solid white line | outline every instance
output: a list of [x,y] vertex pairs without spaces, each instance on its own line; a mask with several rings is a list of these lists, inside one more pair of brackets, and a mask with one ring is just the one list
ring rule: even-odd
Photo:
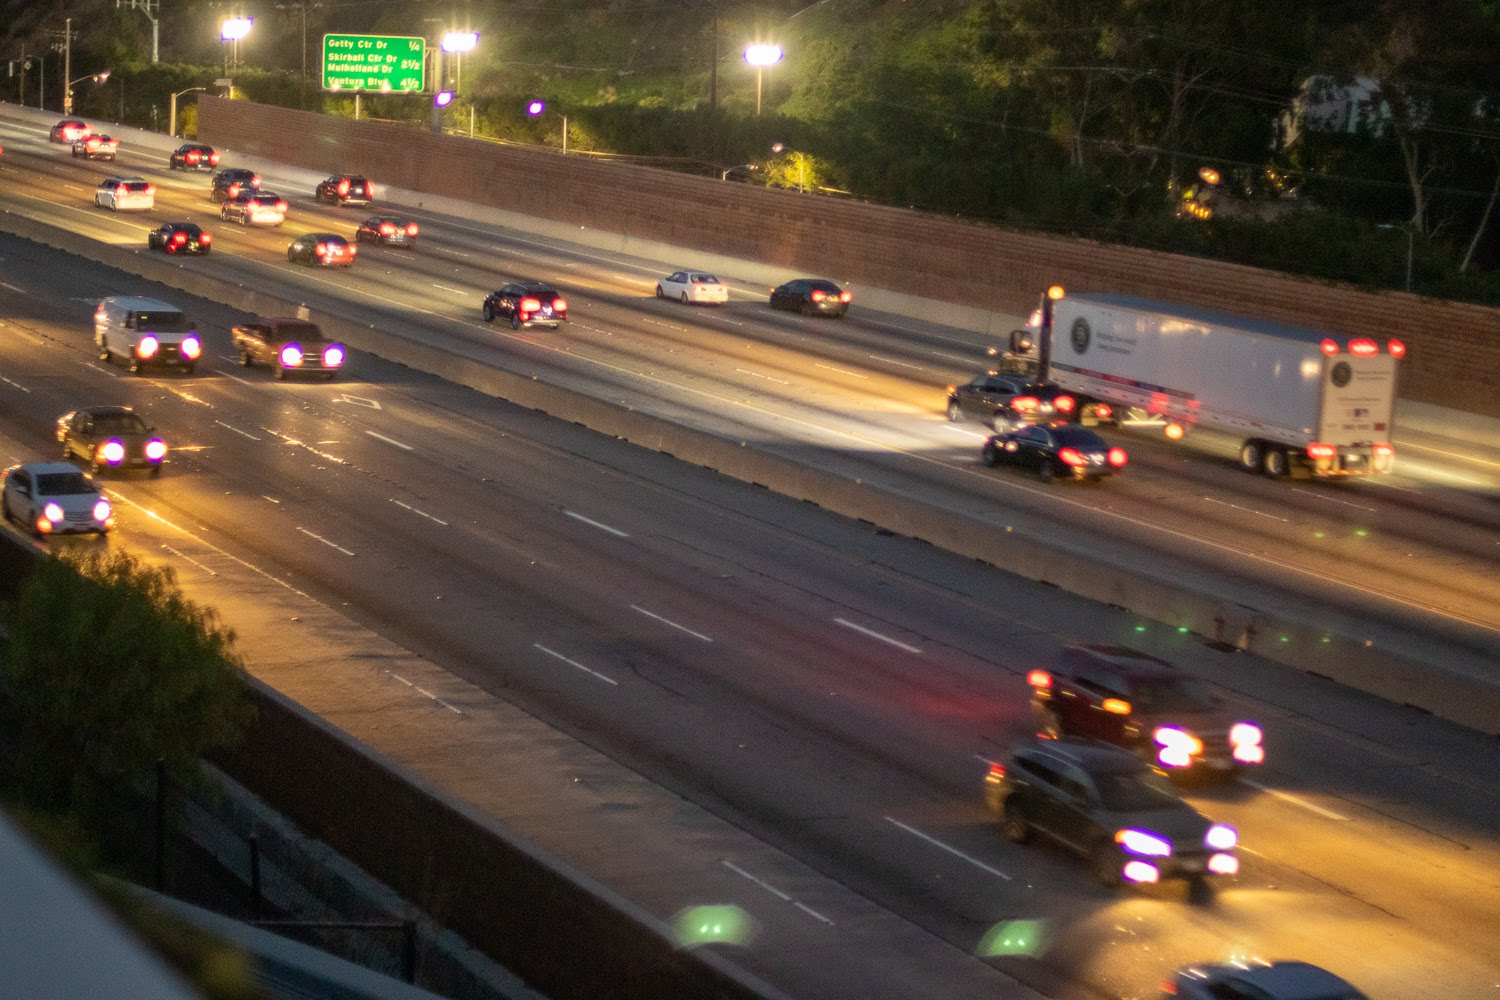
[[727,860],[721,859],[721,864],[781,899],[783,901],[792,902],[791,896]]
[[835,922],[800,901],[793,901],[794,906],[818,920],[830,926],[834,926]]
[[471,258],[473,255],[450,249],[446,247],[435,247],[435,249],[441,252],[465,258]]
[[353,557],[355,553],[332,542],[327,539],[299,526],[296,530],[348,556]]
[[467,294],[465,290],[455,288],[433,282],[432,287],[442,290],[462,295]]
[[1306,809],[1331,820],[1338,821],[1351,821],[1350,818],[1319,806],[1295,795],[1271,788],[1249,779],[1240,778],[1244,784],[1277,798]]
[[256,441],[261,441],[259,437],[228,424],[221,421],[216,420],[215,423],[251,440]]
[[971,430],[960,424],[950,422],[943,425],[946,429],[969,436],[982,439],[987,439],[990,435],[984,432]]
[[705,642],[712,643],[714,639],[672,621],[636,605],[631,605],[632,609],[640,613],[697,638]]
[[598,678],[614,686],[618,686],[618,682],[607,676],[591,669],[559,653],[539,644],[533,643],[534,647],[549,655]]
[[1471,463],[1496,467],[1500,467],[1500,462],[1482,459],[1466,453],[1457,453],[1434,447],[1404,441],[1400,446],[1401,450],[1410,449],[1415,449],[1432,452],[1443,456],[1462,460]]
[[887,815],[885,819],[900,828],[970,863],[983,870],[999,877],[1007,881],[1011,881],[1012,877],[926,834]]
[[184,553],[170,545],[164,543],[160,546],[165,550],[171,553],[180,559],[193,565],[211,577],[217,577],[218,573],[204,564],[188,556]]
[[248,380],[233,375],[226,371],[220,371],[220,375],[238,383],[247,386],[251,384]]
[[619,537],[626,538],[631,537],[625,532],[617,529],[568,510],[562,512],[567,516],[596,528],[603,530]]
[[831,371],[840,374],[864,380],[868,380],[868,376],[852,372],[831,366],[819,363],[815,363],[815,367]]
[[922,650],[849,621],[842,618],[834,618],[835,622],[860,633],[911,653],[920,655]]
[[414,447],[371,430],[365,430],[366,434],[381,441],[408,451],[415,451]]

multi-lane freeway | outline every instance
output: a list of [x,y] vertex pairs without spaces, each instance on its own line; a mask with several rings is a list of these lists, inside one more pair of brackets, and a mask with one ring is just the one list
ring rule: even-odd
[[[1145,997],[1171,965],[1233,953],[1307,958],[1337,969],[1378,997],[1484,994],[1500,976],[1490,939],[1500,917],[1494,741],[1252,659],[1215,652],[1117,613],[485,399],[437,380],[358,356],[336,384],[282,384],[232,366],[226,328],[241,315],[8,237],[0,241],[0,429],[7,461],[52,455],[51,420],[83,402],[129,402],[146,409],[176,447],[161,479],[111,482],[125,512],[115,543],[163,554],[152,514],[200,533],[496,696],[519,705],[969,954],[997,921],[1044,919],[1052,938],[1040,958],[998,960],[1003,971],[1058,994]],[[661,267],[425,213],[419,252],[368,250],[348,273],[307,272],[284,261],[292,232],[351,229],[363,213],[315,206],[310,192],[277,187],[294,205],[286,230],[248,231],[217,223],[203,177],[168,174],[164,158],[125,150],[119,163],[159,184],[156,219],[190,218],[214,229],[215,254],[184,264],[298,297],[570,387],[899,485],[944,506],[993,509],[1014,528],[1066,535],[1075,547],[1143,554],[1338,600],[1344,592],[1400,610],[1415,626],[1458,621],[1481,633],[1497,626],[1494,555],[1500,523],[1481,490],[1495,483],[1496,454],[1478,442],[1401,438],[1402,474],[1385,481],[1334,486],[1268,482],[1236,471],[1220,441],[1189,451],[1131,437],[1131,473],[1102,491],[1050,487],[976,467],[977,431],[943,420],[941,386],[984,362],[977,337],[915,321],[858,315],[837,324],[772,313],[747,290],[723,310],[689,309],[649,297]],[[1027,729],[1023,673],[1072,638],[1143,644],[1212,679],[1267,730],[1271,762],[1252,782],[1192,796],[1203,811],[1239,826],[1248,856],[1241,878],[1202,900],[1169,888],[1111,896],[1064,854],[1002,842],[979,804],[984,767]],[[145,220],[91,209],[91,188],[108,166],[76,163],[35,128],[1,125],[0,205],[109,242],[144,245]],[[99,297],[144,290],[188,304],[208,334],[210,371],[195,377],[130,378],[97,362],[87,331]],[[557,333],[488,328],[477,317],[482,294],[520,274],[557,280],[574,318]],[[750,951],[745,961],[797,994],[820,980]]]

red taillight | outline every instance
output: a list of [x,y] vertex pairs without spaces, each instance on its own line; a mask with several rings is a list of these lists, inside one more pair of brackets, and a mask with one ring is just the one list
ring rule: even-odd
[[250,182],[251,186],[259,188],[262,182],[262,178],[258,175],[252,175]]
[[237,182],[231,184],[227,190],[227,196],[232,199],[232,198],[236,197],[240,190],[240,186]]
[[340,196],[347,195],[350,186],[349,181],[346,179],[339,182],[337,189]]
[[383,235],[389,236],[395,234],[395,226],[390,223],[382,223],[379,227],[379,232]]
[[220,160],[220,155],[216,152],[210,154],[209,159],[210,165],[217,165]]
[[201,159],[201,154],[196,151],[190,151],[185,158],[187,162],[196,163]]
[[1390,443],[1384,442],[1374,444],[1374,454],[1378,456],[1389,457],[1394,455],[1394,447]]
[[1331,339],[1323,339],[1320,344],[1320,348],[1325,355],[1332,356],[1338,354],[1340,349],[1339,344],[1335,341]]
[[826,293],[821,290],[813,290],[810,294],[811,301],[816,302],[822,302],[826,297]]
[[199,237],[201,245],[209,245],[212,241],[211,234],[207,232],[202,232]]
[[279,201],[275,203],[275,209],[279,212],[283,213],[288,209],[288,204],[284,201]]
[[1404,358],[1406,351],[1406,347],[1403,341],[1391,338],[1388,342],[1388,351],[1391,356],[1398,359]]
[[1178,996],[1178,988],[1176,982],[1170,981],[1163,981],[1160,985],[1161,992],[1168,996]]
[[365,197],[373,201],[375,193],[373,183],[366,182],[365,187]]
[[328,249],[327,245],[323,243],[317,243],[314,249],[316,255],[321,256],[325,255]]
[[1011,408],[1023,412],[1029,412],[1037,409],[1039,402],[1035,397],[1024,396],[1014,398],[1011,402]]
[[406,226],[406,233],[410,236],[416,236],[420,229],[416,223],[411,223]]
[[1367,357],[1378,353],[1378,346],[1373,340],[1366,338],[1359,338],[1350,341],[1349,346],[1350,353],[1360,357]]
[[1038,689],[1049,689],[1052,685],[1052,678],[1048,671],[1040,669],[1034,669],[1028,672],[1027,679],[1027,683],[1031,686]]
[[1306,452],[1309,457],[1316,460],[1332,459],[1336,456],[1337,452],[1336,448],[1330,444],[1319,442],[1308,444]]
[[1059,412],[1066,413],[1071,413],[1075,409],[1076,403],[1075,399],[1070,396],[1063,395],[1056,398],[1054,402],[1055,407]]
[[1128,456],[1124,448],[1114,447],[1109,449],[1107,456],[1107,461],[1111,466],[1122,467],[1128,462]]
[[117,197],[125,195],[128,191],[128,186],[122,184],[117,187],[116,192]]
[[148,195],[154,195],[155,188],[154,185],[147,184],[143,192]]
[[1094,411],[1097,418],[1108,420],[1112,415],[1112,408],[1107,404],[1096,404]]
[[560,314],[566,312],[567,308],[567,301],[560,297],[553,300],[552,306],[555,312]]
[[852,292],[846,290],[841,292],[839,296],[840,301],[846,304],[852,301]]
[[991,761],[986,781],[992,783],[999,783],[1004,780],[1006,773],[1006,769],[1003,764]]
[[172,241],[175,244],[181,245],[186,243],[187,237],[185,233],[179,231],[174,234]]
[[520,311],[527,313],[539,311],[541,307],[540,300],[532,297],[527,297],[520,300],[518,307]]
[[1080,453],[1072,448],[1064,448],[1059,451],[1058,456],[1061,461],[1068,466],[1079,467],[1087,464],[1087,459]]
[[352,245],[348,245],[341,249],[347,252],[351,257],[357,253],[357,247]]

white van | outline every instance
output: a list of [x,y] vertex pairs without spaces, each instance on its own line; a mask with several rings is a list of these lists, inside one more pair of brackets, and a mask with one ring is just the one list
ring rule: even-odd
[[161,301],[143,297],[114,296],[102,299],[95,312],[95,339],[102,360],[112,362],[117,358],[123,359],[131,371],[137,373],[147,366],[177,366],[191,375],[202,355],[202,341],[193,323],[176,307]]

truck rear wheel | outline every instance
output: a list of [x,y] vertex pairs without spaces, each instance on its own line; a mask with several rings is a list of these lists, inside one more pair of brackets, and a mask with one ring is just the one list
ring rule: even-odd
[[1289,460],[1286,450],[1277,446],[1271,446],[1266,449],[1263,460],[1263,469],[1266,475],[1275,478],[1285,477],[1289,471]]
[[1263,444],[1257,440],[1252,439],[1244,441],[1240,449],[1239,456],[1242,467],[1248,471],[1255,472],[1260,471],[1263,457]]

